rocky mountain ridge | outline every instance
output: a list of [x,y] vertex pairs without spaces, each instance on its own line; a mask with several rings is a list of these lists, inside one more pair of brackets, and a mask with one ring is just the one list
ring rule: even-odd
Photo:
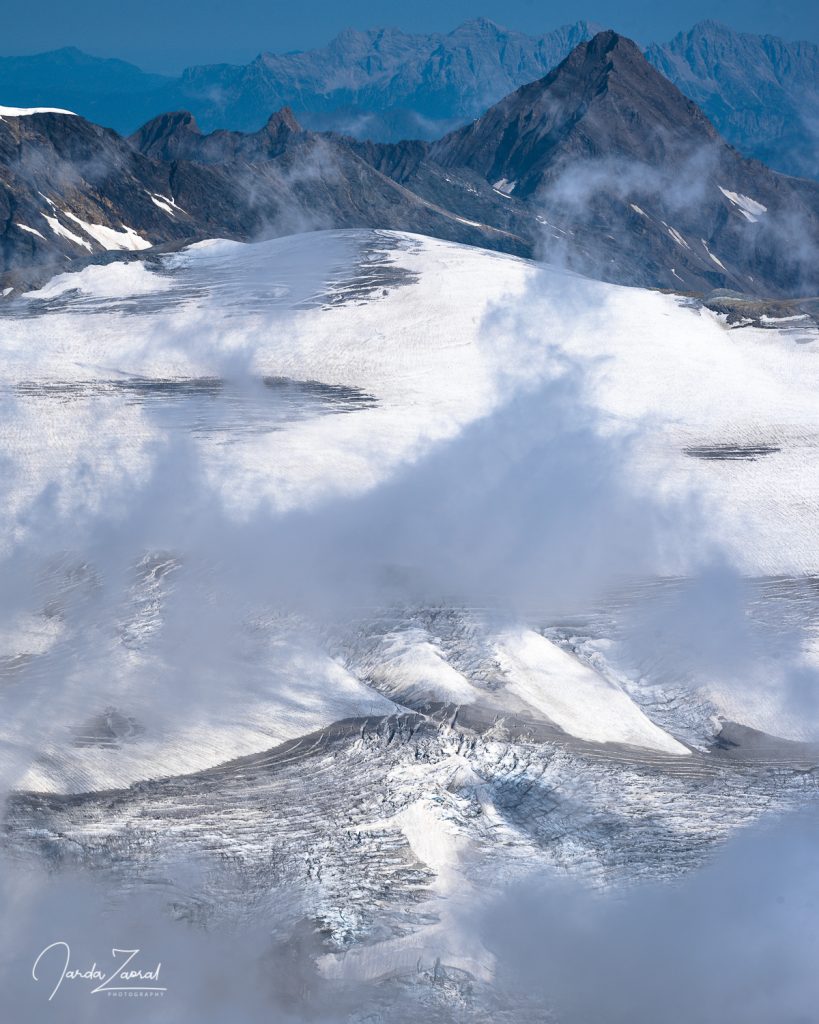
[[[272,110],[288,105],[305,126],[383,142],[415,137],[431,141],[477,117],[517,87],[544,77],[580,43],[587,41],[602,28],[583,20],[533,38],[481,18],[467,22],[448,33],[410,34],[395,29],[345,30],[324,48],[291,54],[262,53],[246,65],[219,64],[187,68],[178,78],[146,74],[126,62],[93,58],[72,47],[29,57],[0,58],[0,96],[5,104],[61,106],[126,134],[164,110],[189,109],[206,131],[222,128],[254,131],[264,124]],[[726,139],[743,152],[789,174],[819,177],[819,47],[809,42],[786,42],[775,37],[737,32],[708,20],[666,43],[652,43],[644,52],[650,62],[702,108]]]
[[3,218],[3,288],[14,287],[112,250],[142,249],[218,236],[248,240],[326,227],[364,227],[410,231],[566,264],[587,275],[620,283],[702,293],[717,288],[758,296],[804,296],[819,291],[819,184],[787,177],[743,157],[722,139],[707,117],[646,61],[637,45],[611,31],[578,45],[552,73],[513,92],[470,125],[433,142],[363,143],[337,133],[319,133],[303,128],[288,107],[273,114],[259,132],[201,131],[192,112],[163,113],[127,139],[78,117],[59,112],[7,113],[0,121],[0,214]]

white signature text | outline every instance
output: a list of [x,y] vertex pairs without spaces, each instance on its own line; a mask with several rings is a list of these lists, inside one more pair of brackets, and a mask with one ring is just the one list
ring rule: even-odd
[[96,984],[91,990],[91,994],[118,992],[141,992],[162,993],[166,991],[166,987],[158,985],[161,963],[157,963],[153,970],[145,970],[131,965],[141,950],[112,948],[112,956],[115,961],[124,956],[125,960],[110,973],[100,970],[95,961],[90,967],[82,968],[72,966],[70,946],[66,941],[57,941],[44,948],[37,957],[32,968],[32,978],[38,982],[47,976],[56,982],[48,998],[52,1000],[64,981],[85,981]]

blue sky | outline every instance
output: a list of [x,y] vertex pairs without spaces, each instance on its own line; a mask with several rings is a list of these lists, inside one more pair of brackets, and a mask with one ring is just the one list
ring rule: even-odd
[[448,31],[466,19],[483,15],[508,27],[534,34],[583,18],[596,21],[645,42],[665,39],[703,18],[714,18],[739,29],[819,42],[819,4],[814,0],[693,0],[669,5],[658,0],[587,0],[582,5],[570,0],[344,0],[184,0],[85,0],[37,0],[35,18],[27,13],[34,9],[15,0],[4,19],[0,54],[31,53],[73,44],[101,56],[119,56],[150,70],[174,72],[191,63],[245,62],[262,50],[283,51],[320,46],[347,25],[362,28],[391,25],[410,31]]

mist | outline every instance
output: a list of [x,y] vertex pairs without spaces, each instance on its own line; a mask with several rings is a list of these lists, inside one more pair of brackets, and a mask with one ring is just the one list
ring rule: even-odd
[[757,1024],[773,1021],[808,1022],[813,1018],[819,989],[815,969],[819,938],[816,922],[817,892],[816,842],[819,837],[815,816],[794,816],[739,835],[723,847],[711,863],[674,885],[640,884],[621,896],[584,890],[563,879],[534,879],[509,891],[481,920],[487,944],[498,956],[498,983],[508,991],[536,992],[564,1024],[610,1024],[654,1020],[711,1024],[728,1019]]
[[[471,929],[494,959],[494,980],[475,982],[464,1020],[488,1006],[514,1006],[524,992],[520,1020],[555,1009],[566,1023],[659,1018],[664,999],[692,1017],[701,1004],[726,1014],[726,994],[752,1022],[758,961],[769,956],[768,935],[788,952],[770,994],[797,1019],[813,996],[796,883],[814,884],[805,853],[813,842],[814,825],[786,823],[685,864],[675,888],[650,883],[598,894],[552,870],[546,850],[514,823],[499,780],[482,782],[483,758],[530,760],[548,803],[551,772],[576,754],[464,732],[449,724],[407,766],[401,744],[423,716],[380,692],[347,653],[380,619],[404,630],[419,607],[469,612],[479,638],[514,625],[541,630],[645,580],[682,580],[664,599],[618,613],[619,632],[608,656],[613,667],[673,665],[676,681],[693,692],[722,673],[764,693],[771,664],[785,665],[786,693],[805,717],[814,716],[812,676],[796,674],[796,656],[809,639],[809,626],[759,630],[753,617],[754,595],[735,549],[715,527],[703,488],[661,487],[665,465],[643,457],[658,437],[657,414],[628,417],[600,399],[612,358],[569,353],[569,341],[612,330],[632,294],[494,255],[510,283],[448,327],[451,337],[474,339],[442,353],[436,305],[414,312],[428,348],[406,354],[409,332],[393,346],[389,302],[401,303],[423,277],[411,269],[424,244],[414,239],[394,251],[410,270],[361,298],[349,267],[373,273],[373,251],[360,242],[324,237],[320,257],[308,237],[267,252],[275,271],[254,262],[253,252],[230,242],[167,258],[165,276],[140,264],[86,270],[77,290],[65,278],[32,299],[32,324],[7,331],[9,400],[3,404],[3,791],[12,810],[3,915],[18,925],[5,942],[3,967],[17,1015],[49,1011],[44,981],[34,984],[30,964],[48,942],[66,941],[81,966],[105,958],[114,945],[162,961],[169,992],[150,1006],[151,1019],[347,1021],[366,1006],[388,1019],[455,1019],[433,1000],[462,977],[445,963],[419,966],[409,979],[378,975],[332,979],[326,958],[341,955],[327,937],[327,920],[303,897],[303,877],[322,859],[312,847],[294,867],[280,855],[288,883],[272,887],[261,906],[207,908],[200,892],[257,865],[213,848],[197,857],[154,860],[139,848],[141,794],[161,804],[166,786],[207,784],[207,770],[306,738],[319,748],[337,721],[384,724],[384,738],[362,726],[336,764],[379,751],[375,807],[363,825],[341,804],[328,829],[346,853],[383,831],[390,869],[412,875],[409,923],[378,906],[368,934],[389,964],[395,931],[440,917],[434,948],[456,948]],[[476,894],[472,916],[449,915],[424,903],[431,885],[416,834],[394,820],[434,792],[433,809],[451,798],[461,830],[488,819],[518,854],[516,883],[482,884],[484,846],[454,839],[428,872]],[[104,803],[100,821],[83,828],[116,830],[129,854],[118,867],[59,829],[60,816]],[[65,1011],[108,1020],[77,980],[58,993]],[[656,934],[670,922],[670,943],[641,990],[630,970],[656,949]],[[695,315],[652,295],[635,316],[690,317],[682,326],[703,329]],[[309,877],[322,895],[346,870],[343,858]],[[427,786],[420,796],[394,796],[415,770]],[[713,933],[712,958],[688,955],[702,949],[701,924]],[[339,313],[327,334],[312,329],[310,318]],[[332,934],[354,934],[356,904]],[[584,840],[597,823],[578,798]],[[598,980],[594,995],[584,996],[584,962]],[[760,888],[772,864],[783,865],[773,887]],[[755,933],[746,908],[751,893],[759,900]],[[446,847],[447,818],[428,830]],[[524,837],[538,866],[522,870]],[[675,961],[688,983],[677,1000]],[[406,370],[412,360],[427,359],[416,379]],[[446,248],[446,260],[474,258]]]

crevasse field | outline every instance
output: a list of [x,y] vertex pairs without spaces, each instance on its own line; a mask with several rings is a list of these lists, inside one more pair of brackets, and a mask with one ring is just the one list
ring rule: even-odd
[[[387,1020],[595,1021],[595,1006],[564,980],[593,969],[602,1001],[612,978],[649,959],[657,920],[673,938],[676,916],[699,912],[711,954],[742,932],[726,937],[714,908],[744,903],[724,878],[744,877],[764,907],[782,893],[755,886],[777,851],[730,860],[768,822],[815,805],[819,719],[814,705],[819,654],[819,337],[802,319],[733,326],[690,298],[604,284],[504,255],[396,232],[330,231],[259,243],[205,242],[173,255],[85,268],[10,303],[0,312],[0,601],[0,768],[8,804],[2,842],[10,866],[4,899],[28,905],[32,922],[47,914],[49,886],[70,886],[119,928],[143,928],[166,961],[168,992],[151,1019],[174,1021],[174,995],[205,962],[217,984],[196,996],[202,1020],[222,1021],[240,997],[245,1019]],[[605,1022],[643,1020],[756,1020],[782,996],[775,985],[742,992],[718,958],[668,1009],[655,986],[620,986]],[[220,968],[219,942],[237,945],[270,983],[266,997]],[[198,944],[196,969],[173,952],[182,932]],[[110,1004],[84,1001],[85,1020],[109,1020]],[[815,930],[791,964],[797,975],[816,947]],[[592,941],[578,922],[603,917]]]

